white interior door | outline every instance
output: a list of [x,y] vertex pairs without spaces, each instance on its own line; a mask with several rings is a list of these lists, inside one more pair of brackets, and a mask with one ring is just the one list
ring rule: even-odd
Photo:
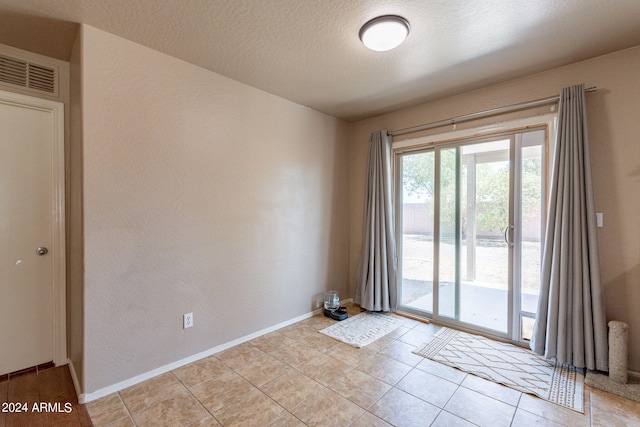
[[60,280],[60,261],[63,257],[62,224],[63,220],[61,198],[59,157],[62,104],[1,92],[0,98],[0,374],[7,373],[53,361],[61,355],[60,330],[65,326],[60,324],[64,285]]

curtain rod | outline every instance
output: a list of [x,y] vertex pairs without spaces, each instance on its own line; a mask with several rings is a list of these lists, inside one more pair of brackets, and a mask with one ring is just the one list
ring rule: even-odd
[[[535,100],[477,112],[458,116],[452,118],[431,122],[429,123],[387,132],[391,136],[395,136],[429,129],[433,128],[467,121],[491,116],[499,114],[506,113],[536,106],[549,104],[559,100],[559,95],[549,97]],[[596,87],[592,87],[585,89],[586,93],[598,91]]]

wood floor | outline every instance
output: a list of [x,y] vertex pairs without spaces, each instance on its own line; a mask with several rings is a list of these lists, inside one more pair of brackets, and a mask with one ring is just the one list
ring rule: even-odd
[[79,405],[68,366],[57,367],[36,367],[21,373],[0,376],[0,427],[29,426],[27,427],[92,426],[92,422],[84,405]]

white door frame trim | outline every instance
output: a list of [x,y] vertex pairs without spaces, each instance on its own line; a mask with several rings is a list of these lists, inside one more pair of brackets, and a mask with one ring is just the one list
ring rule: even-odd
[[64,107],[63,103],[0,90],[0,103],[17,105],[46,112],[51,113],[51,130],[52,140],[50,145],[51,149],[52,173],[52,246],[54,250],[52,251],[53,305],[53,361],[56,366],[67,364],[66,313],[66,273],[65,204],[65,167],[64,132]]

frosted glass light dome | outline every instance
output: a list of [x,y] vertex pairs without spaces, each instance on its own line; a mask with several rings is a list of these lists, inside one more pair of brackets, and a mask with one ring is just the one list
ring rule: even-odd
[[361,40],[365,46],[374,51],[388,51],[400,45],[405,40],[408,35],[410,30],[410,26],[408,21],[400,16],[390,15],[385,15],[373,19],[364,24],[361,29],[359,35]]

